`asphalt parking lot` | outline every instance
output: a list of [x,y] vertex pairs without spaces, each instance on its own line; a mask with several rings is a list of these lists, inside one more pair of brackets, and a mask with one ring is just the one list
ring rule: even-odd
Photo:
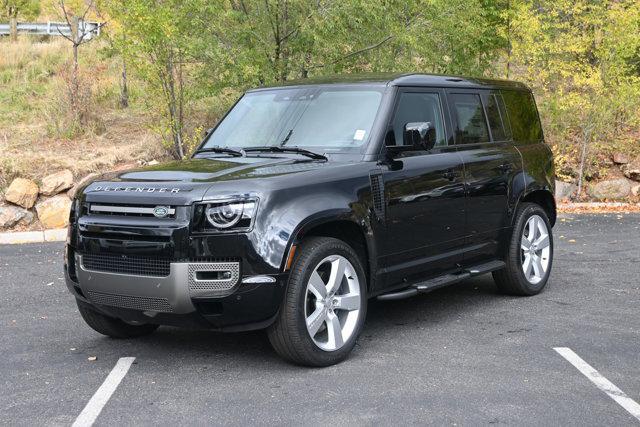
[[565,215],[554,229],[556,253],[551,279],[545,293],[528,299],[498,295],[490,276],[484,276],[428,294],[401,301],[370,303],[366,327],[351,358],[340,365],[319,370],[290,366],[276,356],[262,332],[228,334],[163,327],[147,338],[123,341],[102,337],[84,325],[62,278],[62,243],[0,247],[0,385],[0,425],[72,425],[122,356],[136,359],[99,414],[95,425],[274,424],[402,425],[413,424],[458,425],[504,424],[521,425],[636,425],[640,422],[553,349],[567,346],[635,402],[640,402],[640,214]]

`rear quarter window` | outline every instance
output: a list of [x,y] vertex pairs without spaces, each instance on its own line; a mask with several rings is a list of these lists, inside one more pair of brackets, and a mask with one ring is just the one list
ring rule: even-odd
[[531,142],[543,139],[542,130],[535,102],[533,96],[530,92],[509,90],[501,91],[505,104],[514,140],[520,142]]

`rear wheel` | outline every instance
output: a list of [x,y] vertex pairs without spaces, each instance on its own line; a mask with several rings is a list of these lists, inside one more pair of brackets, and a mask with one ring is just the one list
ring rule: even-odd
[[298,255],[290,274],[288,288],[279,314],[275,322],[268,330],[269,339],[277,353],[291,362],[309,366],[328,366],[344,360],[352,350],[363,325],[366,312],[366,292],[365,275],[357,255],[349,245],[335,238],[314,237],[305,240],[298,250]]
[[508,250],[505,269],[493,273],[494,280],[501,291],[509,294],[520,295],[534,295],[540,293],[546,285],[551,270],[553,258],[553,238],[550,223],[545,211],[538,204],[524,203],[518,210],[510,244]]
[[121,320],[104,315],[96,311],[89,305],[79,300],[76,300],[78,308],[83,319],[92,329],[104,335],[114,338],[131,338],[138,337],[150,334],[158,328],[158,325],[148,324],[138,325],[134,325],[126,323]]

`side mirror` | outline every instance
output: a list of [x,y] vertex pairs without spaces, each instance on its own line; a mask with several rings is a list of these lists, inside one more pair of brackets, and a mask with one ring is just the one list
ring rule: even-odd
[[431,122],[410,122],[405,125],[404,130],[404,144],[407,146],[411,146],[416,150],[430,150],[435,146],[436,140],[436,131]]

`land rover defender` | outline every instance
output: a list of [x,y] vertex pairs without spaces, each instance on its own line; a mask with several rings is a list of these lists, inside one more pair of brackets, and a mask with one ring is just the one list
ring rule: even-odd
[[114,338],[131,338],[151,333],[160,325],[235,331],[265,328],[276,352],[293,363],[312,366],[329,366],[348,357],[364,324],[368,299],[392,300],[409,297],[490,272],[499,290],[510,294],[533,295],[544,290],[553,262],[552,228],[556,219],[553,158],[544,138],[533,95],[527,87],[517,82],[416,74],[336,78],[247,91],[208,134],[190,159],[102,175],[78,191],[72,207],[65,257],[66,281],[87,324],[98,332]]

